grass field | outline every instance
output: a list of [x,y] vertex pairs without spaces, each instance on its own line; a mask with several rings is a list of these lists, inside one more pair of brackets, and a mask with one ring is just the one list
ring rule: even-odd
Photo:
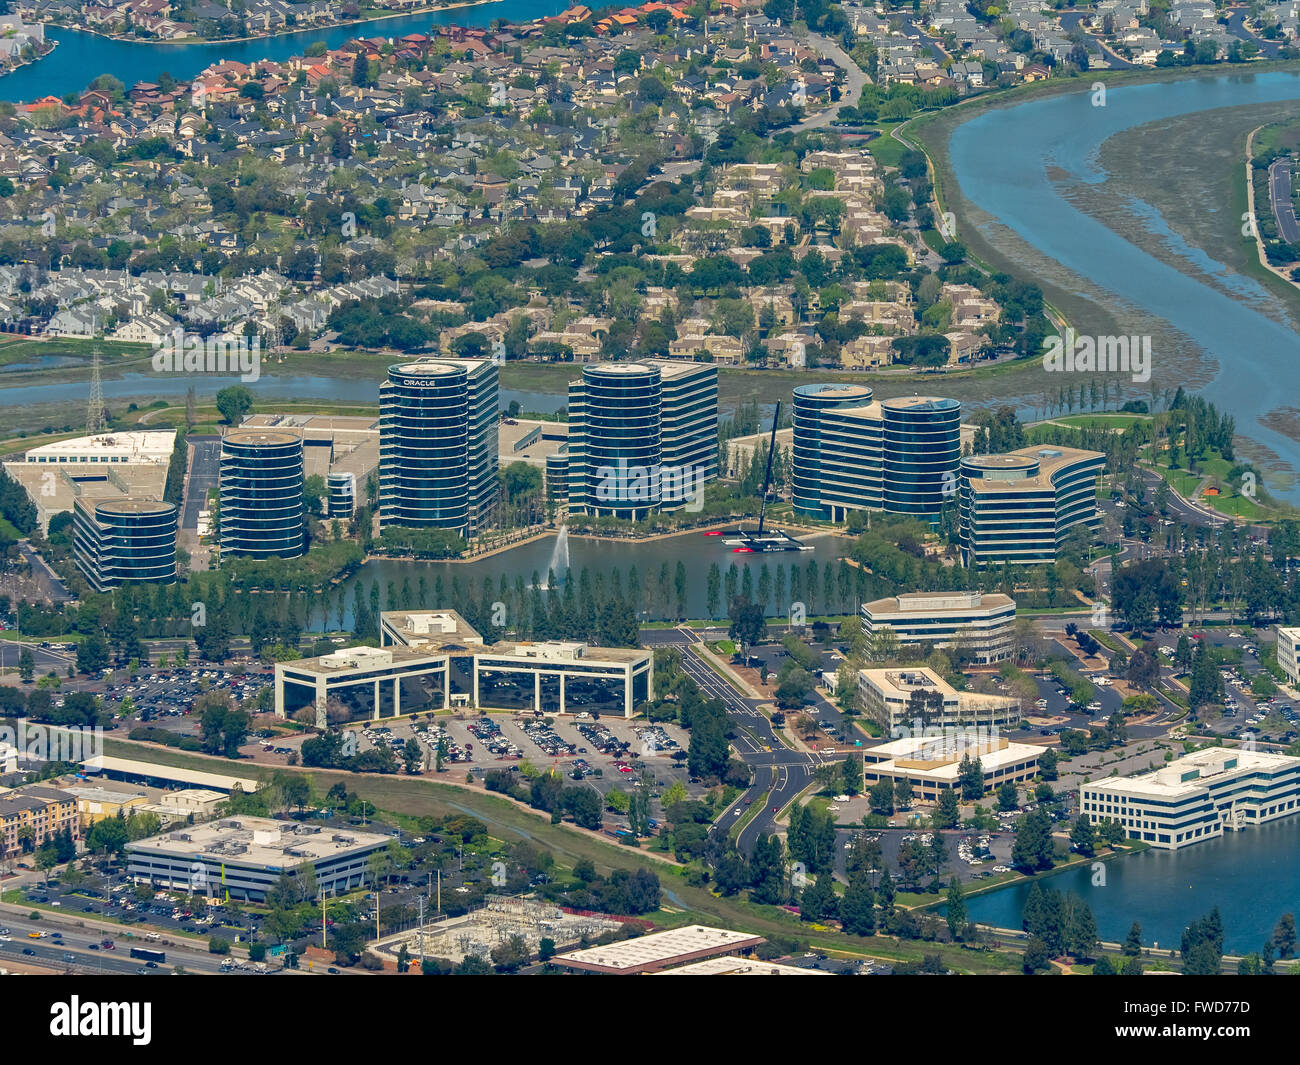
[[1134,414],[1117,412],[1113,413],[1098,412],[1094,413],[1071,415],[1050,418],[1050,422],[1085,429],[1101,429],[1122,431],[1136,424],[1151,420],[1151,415]]

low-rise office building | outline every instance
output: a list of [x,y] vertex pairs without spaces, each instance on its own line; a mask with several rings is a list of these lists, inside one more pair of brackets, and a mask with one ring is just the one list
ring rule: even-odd
[[895,633],[900,644],[929,644],[942,648],[962,647],[978,663],[986,664],[1011,658],[1014,652],[1015,601],[1004,593],[965,592],[905,593],[864,604],[861,609],[863,631],[870,639],[888,628]]
[[863,750],[863,769],[865,786],[869,787],[883,779],[896,783],[909,780],[915,798],[924,802],[937,802],[943,791],[961,789],[960,770],[963,759],[967,757],[979,763],[986,793],[1008,782],[1022,784],[1030,782],[1037,774],[1042,747],[1012,742],[983,728],[950,730],[938,735],[910,736]]
[[253,817],[241,816],[172,831],[126,844],[129,877],[157,887],[205,892],[211,898],[232,898],[260,903],[283,873],[296,878],[310,865],[319,891],[335,895],[359,887],[366,879],[369,856],[387,847],[391,836]]
[[864,711],[880,724],[890,736],[920,735],[924,729],[1008,729],[1018,726],[1021,716],[1020,700],[1014,697],[957,691],[929,667],[866,669],[858,670],[858,692]]
[[1225,831],[1244,828],[1294,815],[1300,808],[1300,758],[1268,752],[1209,747],[1174,760],[1150,774],[1126,777],[1109,777],[1080,786],[1080,811],[1094,823],[1107,819],[1120,822],[1128,838],[1145,841],[1154,847],[1173,850],[1223,835]]
[[638,705],[653,698],[653,654],[649,650],[597,647],[575,641],[501,642],[491,646],[455,611],[398,611],[381,613],[381,648],[350,647],[319,657],[275,665],[275,713],[289,718],[312,706],[311,721],[319,728],[346,721],[383,718],[446,708],[458,703],[485,709],[532,711],[554,714],[596,712],[632,717]]
[[129,817],[146,806],[148,799],[143,792],[118,791],[97,787],[68,786],[64,789],[76,799],[80,826],[89,828],[99,821],[120,816]]
[[82,772],[89,776],[158,788],[195,787],[222,792],[223,798],[236,790],[251,795],[263,786],[263,782],[255,778],[235,776],[99,754],[83,759]]
[[1290,627],[1278,627],[1277,632],[1276,657],[1279,665],[1292,685],[1300,685],[1300,628]]
[[1024,448],[1006,454],[963,457],[959,478],[961,551],[965,565],[1044,565],[1053,563],[1071,530],[1081,527],[1091,539],[1100,523],[1096,502],[1097,479],[1105,463],[1105,455],[1094,451],[1057,446]]

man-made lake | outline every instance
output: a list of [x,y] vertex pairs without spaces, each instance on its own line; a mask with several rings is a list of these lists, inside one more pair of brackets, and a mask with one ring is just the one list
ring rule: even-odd
[[[785,566],[788,590],[790,567],[798,565],[805,577],[810,560],[818,563],[817,592],[808,615],[822,611],[825,566],[830,563],[838,577],[838,560],[847,554],[853,540],[831,535],[815,535],[805,541],[812,551],[772,553],[734,553],[719,538],[693,532],[646,542],[597,540],[569,538],[570,578],[578,581],[582,568],[588,568],[593,579],[599,573],[608,577],[615,568],[620,569],[622,586],[627,589],[631,569],[635,567],[649,606],[663,565],[668,564],[671,587],[679,558],[687,568],[687,616],[704,617],[707,613],[707,580],[711,564],[717,562],[724,580],[721,598],[725,602],[725,576],[732,562],[738,566],[738,580],[748,568],[756,595],[762,568],[767,565],[775,592],[777,567]],[[435,582],[441,577],[448,596],[454,577],[478,600],[484,576],[490,578],[495,590],[503,573],[512,587],[518,575],[531,585],[534,572],[545,585],[557,538],[548,537],[475,561],[459,563],[376,560],[368,563],[348,582],[344,626],[351,626],[351,582],[359,578],[368,592],[371,581],[377,581],[383,597],[391,581],[399,595],[405,580],[414,592],[423,576],[432,607]],[[311,629],[321,629],[319,613],[312,618]],[[329,629],[337,629],[337,616],[331,612]],[[770,614],[779,612],[773,597]],[[781,605],[780,614],[788,613],[788,603]],[[658,618],[657,608],[649,620]]]
[[[1044,879],[1044,883],[1064,893],[1071,892],[1083,898],[1094,912],[1102,940],[1122,942],[1134,920],[1141,924],[1144,946],[1158,945],[1163,949],[1178,949],[1184,927],[1217,905],[1222,914],[1228,953],[1258,952],[1283,913],[1300,911],[1300,818],[1294,817],[1195,845],[1178,852],[1154,850],[1102,864],[1105,885],[1093,885],[1097,875],[1088,865]],[[1024,883],[966,900],[971,921],[1019,930],[1029,885]]]
[[253,40],[187,44],[172,44],[119,41],[72,29],[47,26],[47,38],[59,42],[51,54],[0,79],[0,100],[24,101],[82,91],[97,75],[112,74],[129,86],[139,81],[155,82],[164,71],[180,81],[188,80],[210,65],[225,59],[246,63],[262,59],[283,60],[299,54],[311,43],[322,40],[332,49],[360,36],[393,38],[428,30],[433,25],[485,26],[494,20],[525,21],[558,13],[566,6],[556,0],[502,0],[498,2],[337,26],[313,28],[274,37]]
[[[1300,443],[1260,420],[1270,411],[1292,403],[1284,384],[1294,381],[1300,340],[1284,312],[1273,318],[1259,310],[1261,303],[1277,304],[1277,298],[1252,279],[1240,278],[1214,259],[1214,249],[1187,249],[1180,257],[1188,270],[1232,275],[1228,293],[1161,261],[1071,203],[1062,190],[1063,181],[1099,184],[1108,178],[1098,162],[1101,144],[1118,132],[1176,116],[1225,108],[1300,99],[1300,73],[1275,72],[1160,82],[1109,89],[1105,106],[1093,106],[1085,78],[1078,91],[985,112],[955,129],[950,144],[950,161],[964,197],[994,220],[977,224],[986,237],[1002,226],[1066,268],[1114,297],[1124,334],[1150,334],[1153,318],[1169,324],[1213,361],[1217,373],[1206,395],[1223,411],[1235,416],[1237,432],[1267,447],[1296,471],[1300,471]],[[1085,383],[1090,375],[1042,372],[1042,389],[1049,392]],[[1162,377],[1162,352],[1155,351],[1152,381],[1164,389],[1183,383],[1166,363]],[[1160,233],[1164,220],[1147,203],[1135,206],[1150,231]],[[1277,494],[1300,501],[1300,482]],[[1125,388],[1140,396],[1148,385],[1131,385],[1124,374]],[[1096,331],[1085,321],[1073,323],[1080,335]],[[1242,117],[1242,134],[1254,124]]]

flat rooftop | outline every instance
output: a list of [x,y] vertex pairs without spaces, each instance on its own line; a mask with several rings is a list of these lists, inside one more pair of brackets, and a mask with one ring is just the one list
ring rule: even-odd
[[754,976],[777,975],[829,976],[834,974],[821,970],[733,956],[725,956],[703,960],[653,974],[655,975],[717,975]]
[[[594,647],[581,641],[503,641],[490,645],[484,643],[480,634],[456,611],[386,611],[381,613],[381,628],[391,637],[402,641],[397,645],[383,648],[382,652],[397,652],[412,656],[426,656],[448,651],[468,649],[470,653],[512,658],[523,661],[580,662],[595,664],[623,664],[642,661],[653,652],[635,648]],[[319,662],[356,651],[379,650],[356,648],[335,652],[321,659],[299,660],[285,664],[290,668],[314,662]]]
[[[511,424],[503,421],[499,426],[498,437],[499,463],[503,467],[513,462],[522,461],[543,468],[547,458],[568,445],[568,424],[564,423],[520,419]],[[524,446],[519,445],[535,431],[538,435]]]
[[411,648],[431,649],[446,645],[471,646],[481,646],[483,642],[480,634],[458,612],[451,610],[404,610],[380,612],[381,627]]
[[304,439],[301,430],[273,430],[251,429],[241,427],[227,432],[223,438],[223,445],[227,443],[244,447],[284,446],[300,442]]
[[703,376],[709,376],[711,370],[716,376],[716,364],[708,363],[700,363],[678,360],[671,360],[649,359],[643,364],[660,370],[661,381],[667,382],[676,379],[694,375]]
[[962,468],[970,479],[972,490],[981,493],[1022,493],[1029,491],[1055,492],[1054,477],[1066,467],[1095,461],[1099,471],[1105,461],[1104,454],[1087,450],[1054,445],[1023,448],[1001,455],[973,456],[963,459]]
[[104,755],[97,755],[84,760],[83,767],[87,772],[145,777],[172,781],[196,787],[212,789],[227,794],[237,786],[246,793],[254,792],[262,788],[262,782],[252,778],[244,778]]
[[564,967],[605,974],[632,974],[667,968],[675,962],[686,963],[721,954],[752,950],[763,942],[763,937],[737,931],[694,925],[651,934],[603,946],[598,946],[557,955],[553,961]]
[[1223,748],[1207,748],[1176,759],[1148,774],[1124,777],[1103,777],[1085,784],[1083,788],[1100,788],[1112,794],[1152,799],[1166,799],[1181,798],[1255,771],[1274,773],[1300,766],[1300,758],[1268,752]]
[[521,642],[503,641],[480,649],[481,654],[509,657],[520,661],[539,660],[554,662],[581,662],[595,665],[604,664],[623,665],[642,661],[652,655],[652,651],[638,648],[623,648],[595,647],[578,641],[537,641]]
[[185,857],[204,856],[229,864],[252,865],[270,869],[293,869],[307,862],[320,862],[355,851],[387,847],[390,836],[261,818],[240,816],[173,830],[128,844],[128,850]]
[[364,646],[341,648],[319,657],[293,660],[276,664],[276,674],[338,675],[351,672],[399,669],[405,666],[438,661],[446,657],[448,650],[440,646],[431,645],[419,647],[392,646],[383,648]]
[[137,430],[99,434],[59,441],[37,446],[25,452],[23,462],[105,462],[108,456],[113,456],[128,463],[165,464],[169,461],[174,445],[176,432],[173,428],[148,431]]
[[1015,600],[1003,593],[959,592],[939,592],[935,593],[905,593],[873,601],[863,606],[863,611],[873,618],[891,615],[923,615],[941,617],[946,614],[963,615],[975,612],[997,611],[1015,607]]
[[65,785],[61,788],[81,801],[118,804],[129,802],[133,799],[145,800],[147,796],[143,791],[124,792],[93,786],[75,786]]
[[873,760],[869,765],[874,772],[897,772],[939,780],[955,781],[959,775],[961,761],[967,755],[978,760],[985,773],[1028,760],[1037,761],[1045,749],[1039,746],[1015,743],[980,730],[973,742],[968,742],[956,729],[936,737],[908,737],[870,748],[866,751]]

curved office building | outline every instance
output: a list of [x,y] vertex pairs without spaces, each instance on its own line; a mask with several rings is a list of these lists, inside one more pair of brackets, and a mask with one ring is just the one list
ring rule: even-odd
[[640,520],[659,508],[661,500],[660,472],[661,456],[661,373],[659,367],[645,363],[611,363],[585,366],[581,382],[570,385],[569,509],[596,515]]
[[125,499],[97,501],[78,498],[74,504],[74,553],[77,564],[97,592],[128,583],[149,583],[170,584],[176,580],[177,510],[175,505],[158,501]]
[[1100,521],[1096,506],[1096,482],[1106,460],[1100,452],[1053,446],[1021,449],[1007,454],[971,456],[962,459],[960,481],[960,539],[963,561],[968,565],[1040,565],[1053,563],[1070,530],[1081,525],[1091,538]]
[[913,397],[873,401],[871,388],[856,385],[826,384],[797,387],[794,391],[793,500],[797,512],[832,521],[845,520],[851,511],[873,510],[914,516],[927,521],[935,520],[944,503],[955,495],[960,457],[960,403],[949,398]]
[[231,431],[222,440],[220,463],[220,542],[222,554],[263,558],[274,557],[293,558],[301,555],[305,547],[305,527],[303,443],[300,435],[282,431],[256,429]]
[[954,499],[957,488],[957,471],[961,456],[960,430],[961,404],[950,398],[911,397],[886,400],[881,405],[883,416],[884,509],[888,512],[927,518],[935,517],[946,502]]
[[465,534],[470,523],[469,445],[470,433],[469,376],[466,366],[451,362],[429,361],[393,365],[381,390],[380,525],[449,528]]
[[[874,392],[867,386],[836,384],[815,384],[796,387],[793,391],[792,487],[794,508],[800,512],[825,519],[833,518],[834,503],[830,501],[832,496],[845,496],[846,491],[835,492],[824,488],[834,472],[826,470],[825,461],[844,452],[849,443],[840,437],[846,422],[843,418],[827,415],[835,409],[865,408],[871,404]],[[870,495],[871,471],[858,467],[864,477],[860,492]],[[837,466],[841,482],[853,476],[853,467],[842,468]]]

